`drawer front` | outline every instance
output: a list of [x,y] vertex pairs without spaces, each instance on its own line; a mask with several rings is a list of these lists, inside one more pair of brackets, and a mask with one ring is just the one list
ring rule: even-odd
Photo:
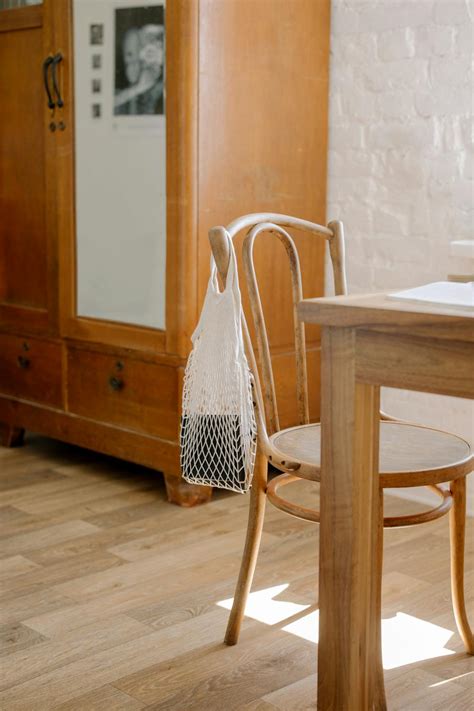
[[175,440],[178,435],[178,380],[176,368],[128,358],[116,357],[112,355],[70,347],[67,355],[68,408],[71,413],[102,422],[164,438]]
[[62,348],[60,344],[44,341],[34,338],[13,336],[9,334],[0,334],[0,393],[5,395],[61,407],[62,403]]

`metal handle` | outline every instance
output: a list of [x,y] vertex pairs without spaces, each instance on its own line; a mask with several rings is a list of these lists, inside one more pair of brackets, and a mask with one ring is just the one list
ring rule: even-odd
[[17,360],[19,367],[23,369],[27,369],[28,368],[30,364],[30,360],[27,358],[23,356],[18,356]]
[[43,75],[44,87],[47,95],[48,101],[48,109],[55,109],[55,103],[52,98],[49,86],[48,75],[49,69],[54,60],[52,56],[48,56],[43,63]]
[[57,97],[57,104],[58,108],[62,108],[64,106],[64,102],[62,99],[59,89],[57,81],[56,69],[58,64],[62,61],[63,57],[61,53],[57,53],[52,60],[52,80],[54,91]]
[[111,376],[109,380],[109,384],[114,391],[120,391],[124,386],[124,381],[120,378],[114,377],[116,376]]

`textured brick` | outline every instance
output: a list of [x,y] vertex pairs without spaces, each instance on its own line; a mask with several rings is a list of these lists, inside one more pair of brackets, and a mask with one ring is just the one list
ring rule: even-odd
[[352,91],[347,91],[343,94],[342,103],[345,110],[345,114],[355,119],[362,120],[373,119],[376,115],[376,97],[372,94],[367,94],[367,92],[352,89]]
[[356,178],[373,175],[373,166],[374,160],[372,155],[368,152],[362,150],[358,151],[350,149],[344,152],[334,151],[330,151],[329,156],[329,173],[336,178],[340,176]]
[[426,117],[435,116],[453,116],[471,113],[472,101],[469,87],[465,84],[462,91],[459,88],[447,86],[438,87],[438,90],[420,90],[415,93],[415,107],[420,116]]
[[406,234],[408,230],[408,218],[406,206],[402,205],[400,206],[391,206],[391,210],[387,205],[385,209],[374,209],[373,214],[373,222],[374,232],[377,233],[395,234],[399,236],[401,234]]
[[[472,202],[473,170],[471,72],[469,62],[472,51],[472,18],[474,2],[418,0],[332,0],[333,10],[332,37],[328,197],[328,215],[345,221],[348,285],[351,292],[406,288],[433,281],[444,280],[448,273],[456,273],[460,268],[449,256],[449,240],[472,238],[473,220]],[[384,408],[407,419],[445,428],[472,439],[474,435],[473,406],[462,401],[391,390],[389,396],[384,398]],[[474,480],[473,476],[468,499],[474,512]],[[399,409],[388,406],[392,400]]]
[[430,0],[407,0],[404,2],[398,2],[395,0],[379,0],[379,2],[367,3],[362,3],[358,0],[350,0],[351,5],[359,8],[359,27],[367,31],[371,31],[380,32],[384,30],[408,27],[414,27],[428,23],[433,20],[433,7],[434,3]]
[[452,53],[455,45],[455,36],[457,45],[464,42],[464,38],[458,39],[459,29],[457,36],[455,28],[446,26],[426,26],[415,29],[415,44],[416,56],[425,58],[435,56],[443,56]]
[[362,126],[354,123],[348,123],[343,125],[332,125],[329,127],[330,133],[330,141],[333,145],[337,145],[339,149],[344,148],[362,148],[364,137],[364,130]]
[[340,3],[334,3],[331,10],[331,23],[333,32],[339,35],[350,33],[358,32],[359,28],[359,14],[356,7],[353,8],[345,4],[338,2]]
[[410,58],[384,63],[375,63],[361,67],[363,84],[370,91],[378,92],[393,89],[407,90],[419,87],[426,87],[428,83],[428,61],[424,59]]
[[420,156],[415,151],[391,149],[387,151],[380,161],[377,171],[377,176],[384,184],[389,191],[397,191],[408,196],[409,192],[413,190],[426,185],[428,167],[424,161],[420,160]]
[[414,105],[414,97],[413,92],[406,90],[398,90],[396,91],[386,91],[377,95],[377,101],[376,105],[378,114],[384,119],[401,118],[409,118],[416,115],[416,111]]
[[383,61],[389,61],[393,60],[413,57],[415,53],[415,38],[414,31],[408,28],[383,32],[378,36],[377,44],[378,56]]
[[462,167],[461,171],[464,179],[472,181],[474,177],[474,161],[473,156],[468,154],[464,154],[462,161]]
[[454,44],[454,50],[456,55],[466,55],[471,56],[473,51],[474,42],[473,37],[473,26],[472,21],[457,27]]
[[434,88],[438,84],[453,87],[468,85],[472,88],[472,74],[471,57],[466,56],[461,58],[456,59],[452,58],[448,61],[436,58],[431,61],[430,66],[430,77]]
[[421,152],[427,147],[432,148],[434,137],[434,127],[430,122],[418,120],[417,123],[404,124],[390,123],[382,123],[372,127],[368,130],[367,139],[367,145],[377,149],[385,149],[396,148],[401,146],[405,147],[416,148]]
[[459,25],[470,22],[467,0],[438,0],[434,9],[434,19],[436,23],[444,25]]
[[474,122],[472,116],[467,117],[462,117],[459,122],[462,142],[464,148],[468,150],[472,150],[474,142]]
[[443,150],[450,152],[463,149],[463,142],[461,130],[460,120],[458,116],[443,117],[435,117],[434,121],[436,132],[436,144]]

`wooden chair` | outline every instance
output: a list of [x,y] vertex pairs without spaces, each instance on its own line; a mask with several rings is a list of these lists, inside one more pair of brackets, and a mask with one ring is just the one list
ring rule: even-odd
[[[255,408],[258,428],[258,449],[251,495],[246,541],[232,609],[225,637],[226,645],[237,644],[246,603],[253,578],[261,537],[266,499],[283,511],[304,520],[319,522],[319,512],[292,503],[280,496],[279,489],[302,478],[317,482],[320,478],[320,424],[309,423],[304,324],[298,321],[296,307],[302,296],[302,284],[298,254],[293,240],[285,228],[307,231],[317,239],[326,239],[332,264],[336,295],[346,294],[343,224],[337,220],[326,227],[285,215],[263,213],[246,215],[232,222],[227,228],[217,227],[210,230],[209,236],[213,253],[221,278],[225,281],[229,255],[227,234],[232,238],[242,230],[248,229],[243,245],[243,263],[257,345],[258,367],[244,317],[244,333],[249,361],[254,377]],[[474,641],[467,617],[464,598],[464,552],[466,497],[466,475],[474,468],[470,445],[461,438],[443,431],[395,420],[381,413],[380,442],[380,488],[382,501],[384,488],[427,486],[441,498],[438,507],[418,514],[383,518],[383,527],[409,526],[432,521],[450,512],[451,576],[453,605],[456,622],[467,652],[474,655]],[[299,425],[280,430],[268,339],[253,258],[254,240],[265,233],[272,234],[282,241],[289,259],[291,275],[297,374],[297,400]],[[379,590],[378,609],[381,617],[382,534],[379,549]],[[282,473],[268,483],[267,476],[269,462]]]

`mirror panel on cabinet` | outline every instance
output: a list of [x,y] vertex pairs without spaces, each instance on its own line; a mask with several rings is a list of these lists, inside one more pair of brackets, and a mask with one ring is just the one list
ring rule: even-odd
[[76,207],[77,316],[165,329],[166,223],[166,121],[165,62],[165,10],[163,1],[145,3],[141,0],[127,0],[126,4],[111,0],[74,0],[75,153]]

